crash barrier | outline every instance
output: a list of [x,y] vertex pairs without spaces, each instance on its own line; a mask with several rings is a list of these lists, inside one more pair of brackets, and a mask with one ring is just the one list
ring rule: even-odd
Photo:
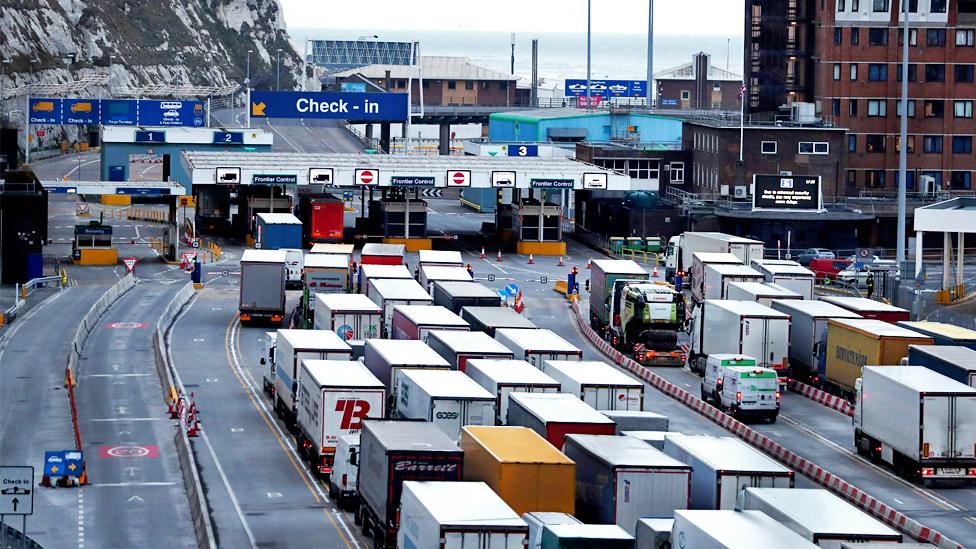
[[65,377],[66,384],[74,384],[77,379],[78,360],[89,335],[109,307],[136,285],[137,281],[132,274],[128,274],[113,285],[95,302],[83,318],[78,327],[72,340],[67,359]]
[[26,305],[28,297],[34,293],[38,288],[43,288],[52,285],[60,287],[62,290],[67,284],[67,275],[63,272],[58,275],[33,279],[23,284],[16,284],[15,291],[15,303],[6,309],[0,312],[0,329],[14,321],[17,317],[21,308]]
[[142,208],[128,208],[125,212],[125,219],[135,221],[158,222],[163,223],[168,222],[168,211],[162,209]]
[[842,398],[795,380],[791,380],[787,383],[789,389],[811,400],[851,417],[853,417],[854,409],[853,405],[848,401]]
[[5,549],[9,548],[16,549],[43,549],[43,547],[24,533],[6,524],[0,524],[0,549]]
[[164,398],[167,402],[171,419],[173,411],[180,421],[174,435],[174,441],[179,461],[198,547],[202,549],[216,549],[217,545],[213,526],[208,510],[195,456],[191,447],[189,437],[196,436],[199,429],[195,402],[186,399],[183,384],[173,364],[167,339],[168,334],[179,314],[195,295],[193,285],[189,283],[181,288],[162,312],[154,330],[153,339],[153,348],[156,367],[160,380]]
[[883,522],[919,541],[927,542],[946,549],[964,549],[962,545],[910,518],[859,489],[848,482],[784,447],[778,443],[754,430],[683,389],[661,377],[614,349],[593,330],[583,315],[578,302],[574,302],[572,306],[580,329],[589,340],[615,363],[625,368],[654,387],[711,420],[718,425],[831,491]]

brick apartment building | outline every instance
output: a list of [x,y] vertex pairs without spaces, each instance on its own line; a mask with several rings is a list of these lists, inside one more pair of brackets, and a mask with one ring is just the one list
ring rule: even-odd
[[658,105],[663,108],[696,109],[708,110],[715,109],[734,111],[739,109],[739,92],[742,80],[741,76],[711,64],[711,56],[702,51],[694,55],[691,62],[659,72],[654,75],[657,91]]

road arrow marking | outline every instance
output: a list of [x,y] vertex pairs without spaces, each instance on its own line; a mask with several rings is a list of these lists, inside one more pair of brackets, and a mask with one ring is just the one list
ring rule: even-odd
[[139,501],[137,502],[144,502],[144,501],[141,497],[134,495],[127,500],[127,502]]

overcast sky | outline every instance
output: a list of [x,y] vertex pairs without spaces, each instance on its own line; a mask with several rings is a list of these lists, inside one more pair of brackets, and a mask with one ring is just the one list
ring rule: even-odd
[[[367,0],[363,2],[338,2],[334,0],[281,0],[287,26],[301,28],[324,28],[505,31],[518,32],[571,32],[585,28],[586,0],[492,0],[485,2],[433,0],[419,0],[412,2],[401,0]],[[662,34],[705,34],[725,36],[741,35],[743,30],[743,4],[741,0],[658,0],[655,7],[655,32]],[[593,33],[646,33],[648,0],[593,0]]]

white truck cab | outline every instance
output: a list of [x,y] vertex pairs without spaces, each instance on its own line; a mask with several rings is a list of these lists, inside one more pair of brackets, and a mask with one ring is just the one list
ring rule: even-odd
[[674,276],[678,269],[680,249],[681,236],[677,235],[669,238],[665,254],[665,270],[666,280],[669,282],[673,282]]
[[304,256],[303,250],[299,249],[283,249],[286,253],[286,286],[290,288],[301,288],[303,282]]
[[264,352],[259,362],[262,367],[263,389],[267,396],[273,398],[274,392],[275,371],[276,361],[276,346],[277,332],[270,331],[265,333],[264,344]]
[[774,423],[780,408],[781,394],[779,390],[777,374],[775,370],[758,366],[755,358],[745,356],[724,354],[713,354],[708,357],[704,377],[701,383],[701,395],[703,400],[710,401],[720,409],[729,411],[734,417],[749,416],[765,417]]
[[337,441],[332,472],[329,478],[329,497],[334,500],[340,509],[352,509],[358,499],[358,483],[360,434],[356,434],[339,436]]

